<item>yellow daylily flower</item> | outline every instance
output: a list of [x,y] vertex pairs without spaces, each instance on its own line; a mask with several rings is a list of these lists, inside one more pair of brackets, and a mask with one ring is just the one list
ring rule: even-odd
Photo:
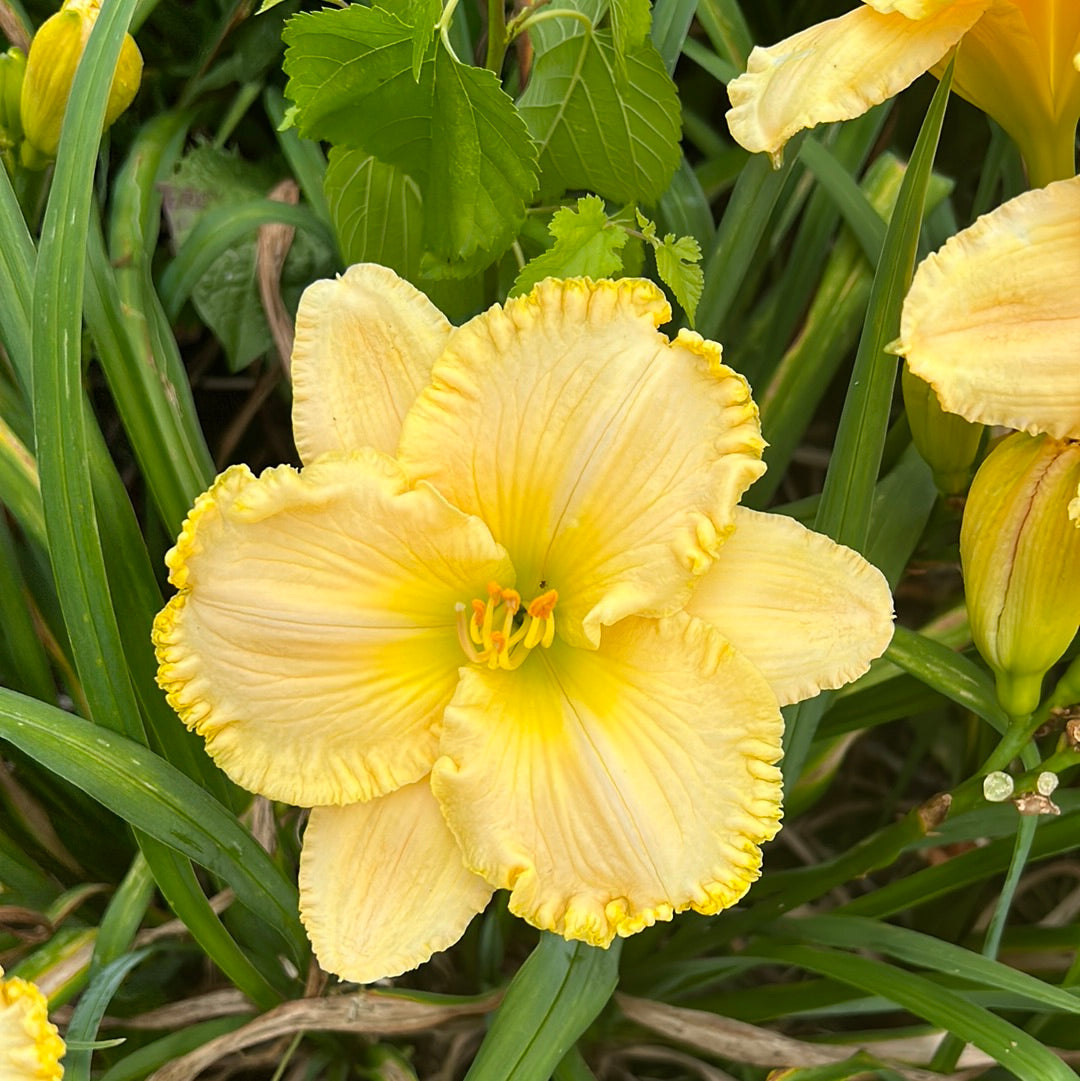
[[5,1081],[60,1081],[64,1072],[61,1062],[66,1049],[57,1029],[48,1019],[46,998],[33,983],[17,977],[4,978],[4,970],[0,966],[0,1076]]
[[900,338],[890,349],[905,357],[912,373],[932,385],[945,409],[971,420],[1071,440],[1080,440],[1080,292],[1075,285],[1080,266],[1080,176],[1018,195],[953,237],[918,266],[902,310]]
[[737,500],[764,469],[757,411],[744,379],[721,363],[720,347],[685,329],[672,341],[657,331],[671,309],[649,281],[551,281],[454,329],[420,292],[385,268],[363,264],[306,290],[296,321],[293,425],[303,469],[227,470],[197,502],[167,560],[177,593],[154,623],[160,681],[171,703],[233,780],[272,798],[311,807],[300,866],[301,915],[323,967],[362,983],[408,970],[457,940],[496,888],[510,890],[509,908],[538,927],[599,946],[687,909],[712,914],[738,900],[760,872],[760,847],[780,826],[780,705],[858,677],[891,637],[891,599],[882,575],[858,555],[781,517],[740,510]]
[[945,410],[982,423],[1020,430],[1000,444],[978,470],[965,510],[961,535],[961,554],[974,641],[996,674],[1000,701],[1016,716],[1031,712],[1038,704],[1043,676],[1069,646],[1080,619],[1080,307],[1076,279],[1080,264],[1080,176],[1017,196],[956,235],[918,267],[902,310],[900,339],[890,349],[904,356],[913,375],[931,384]]
[[728,125],[735,140],[752,152],[767,151],[777,163],[787,140],[798,131],[821,123],[851,119],[900,92],[928,70],[940,74],[949,51],[960,42],[951,88],[995,119],[1016,141],[1026,161],[1035,187],[1073,175],[1076,125],[1080,114],[1080,78],[1075,61],[1080,43],[1080,5],[1074,0],[865,0],[861,6],[844,15],[808,28],[769,48],[754,48],[749,58],[747,72],[729,83]]

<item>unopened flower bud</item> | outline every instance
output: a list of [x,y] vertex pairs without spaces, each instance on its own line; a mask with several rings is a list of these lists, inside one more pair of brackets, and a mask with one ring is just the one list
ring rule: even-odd
[[22,129],[20,115],[20,103],[21,91],[26,65],[26,56],[20,49],[12,47],[0,55],[0,140],[6,141],[8,145],[14,145],[22,138]]
[[979,651],[995,673],[999,700],[1009,713],[1018,717],[1032,712],[1039,703],[1043,676],[1066,650],[1080,626],[1080,528],[1069,518],[1069,505],[1080,482],[1080,443],[1016,432],[1001,442],[981,466],[971,487],[961,530],[960,547],[972,636]]
[[902,388],[905,407],[915,447],[932,470],[936,485],[944,495],[959,495],[967,490],[978,454],[984,426],[943,409],[935,392],[928,383],[916,376],[904,365],[902,372]]
[[[23,155],[25,164],[35,164],[35,154],[42,162],[55,157],[63,119],[76,69],[100,10],[101,0],[65,0],[61,10],[44,22],[34,37],[29,51],[21,94],[21,117],[25,138],[31,149]],[[142,70],[142,57],[132,37],[125,34],[107,102],[104,128],[108,128],[130,104],[139,86]]]

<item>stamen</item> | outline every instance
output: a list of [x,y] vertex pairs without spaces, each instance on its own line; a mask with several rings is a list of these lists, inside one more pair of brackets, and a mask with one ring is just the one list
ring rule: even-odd
[[[530,601],[522,614],[522,597],[515,589],[504,589],[495,581],[487,585],[488,600],[473,599],[468,607],[460,602],[454,606],[458,615],[457,628],[459,640],[466,655],[472,662],[485,664],[491,669],[514,670],[520,666],[530,651],[538,645],[550,647],[554,640],[555,629],[553,612],[558,598],[557,590],[548,590]],[[496,630],[496,612],[501,606],[503,610],[500,630]],[[471,607],[471,619],[464,618]]]
[[558,600],[558,592],[554,590],[548,590],[529,602],[527,609],[528,614],[538,619],[546,619],[550,617]]

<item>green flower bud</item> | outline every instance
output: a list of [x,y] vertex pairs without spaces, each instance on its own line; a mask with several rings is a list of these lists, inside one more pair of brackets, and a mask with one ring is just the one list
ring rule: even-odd
[[970,421],[957,414],[946,412],[941,406],[937,395],[928,383],[911,373],[905,363],[902,372],[903,397],[914,444],[922,457],[931,467],[936,485],[944,496],[959,495],[967,490],[978,454],[984,426]]
[[0,55],[0,148],[8,149],[17,145],[22,140],[22,128],[20,116],[20,96],[26,65],[26,56],[20,49],[12,47]]
[[[45,21],[34,36],[27,59],[21,94],[21,117],[25,139],[32,149],[23,155],[25,164],[35,164],[35,158],[43,162],[55,157],[62,123],[75,72],[100,9],[100,0],[65,0],[61,10]],[[104,128],[109,127],[131,103],[139,86],[142,70],[142,57],[131,35],[125,35],[107,102]]]
[[1014,432],[995,448],[976,474],[964,513],[959,541],[973,641],[996,675],[999,700],[1012,716],[1027,715],[1038,706],[1043,676],[1068,648],[1080,625],[1080,528],[1069,516],[1069,502],[1076,498],[1080,476],[1080,443]]

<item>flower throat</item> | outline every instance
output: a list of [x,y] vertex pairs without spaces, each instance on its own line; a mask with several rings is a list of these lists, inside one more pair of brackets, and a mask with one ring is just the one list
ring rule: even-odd
[[[557,591],[549,590],[540,594],[523,607],[521,596],[516,590],[503,588],[494,580],[487,586],[488,600],[474,599],[469,607],[459,601],[456,605],[458,638],[464,652],[475,663],[485,664],[491,669],[513,670],[521,665],[530,651],[538,645],[547,648],[551,646],[555,632],[554,609],[558,599]],[[466,617],[471,607],[471,617]]]

